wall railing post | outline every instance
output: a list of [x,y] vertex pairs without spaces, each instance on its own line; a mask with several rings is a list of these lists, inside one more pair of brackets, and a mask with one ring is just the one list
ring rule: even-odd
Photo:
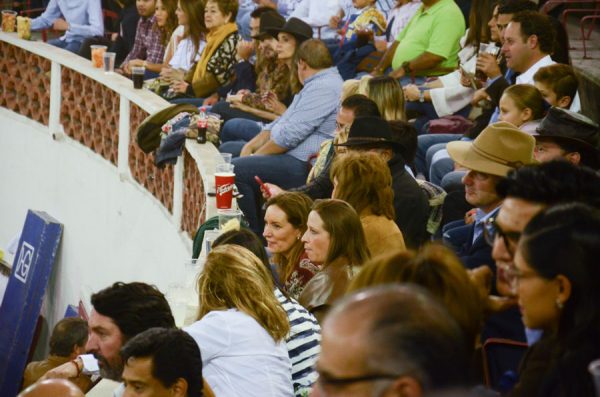
[[119,134],[118,147],[117,166],[119,175],[122,180],[129,179],[131,176],[129,165],[129,154],[130,132],[130,101],[122,95],[120,95],[119,102],[119,123],[118,132]]
[[48,125],[50,134],[55,139],[61,139],[64,134],[63,128],[60,122],[61,100],[62,93],[61,82],[61,64],[53,60],[51,63],[50,92],[49,117]]
[[184,178],[184,155],[178,157],[177,161],[174,167],[174,172],[173,179],[174,177],[173,190],[173,221],[178,230],[181,230],[182,223],[183,207],[183,200]]

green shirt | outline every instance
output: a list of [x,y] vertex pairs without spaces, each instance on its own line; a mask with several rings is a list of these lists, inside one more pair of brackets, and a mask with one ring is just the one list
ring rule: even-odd
[[465,32],[465,23],[463,15],[454,0],[440,0],[424,12],[422,5],[405,28],[401,31],[396,39],[399,43],[395,52],[392,64],[394,70],[400,68],[403,62],[413,60],[424,52],[428,52],[445,58],[434,70],[421,71],[416,74],[427,76],[445,74],[449,71],[437,70],[446,68],[455,69],[458,64],[459,41]]

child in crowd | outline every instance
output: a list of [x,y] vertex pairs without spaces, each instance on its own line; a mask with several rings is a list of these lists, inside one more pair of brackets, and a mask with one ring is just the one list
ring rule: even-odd
[[[356,68],[362,60],[376,49],[374,45],[374,37],[382,36],[386,32],[387,24],[384,16],[375,6],[376,0],[353,0],[352,3],[357,12],[349,15],[345,20],[341,29],[338,31],[341,37],[338,45],[330,48],[334,59],[334,62],[344,80],[352,78],[356,75]],[[339,19],[333,18],[330,22],[331,26],[335,26],[335,22]]]
[[555,64],[540,68],[534,75],[534,82],[535,86],[540,92],[544,100],[551,106],[569,109],[576,95],[578,86],[578,81],[572,67],[568,64]]
[[130,75],[132,66],[146,66],[149,64],[162,64],[164,55],[165,46],[162,40],[162,35],[161,31],[156,24],[156,19],[154,15],[156,6],[156,0],[138,0],[136,3],[137,10],[140,17],[137,27],[135,40],[133,48],[127,56],[121,66],[123,72]]
[[511,123],[523,131],[530,134],[534,134],[540,119],[544,117],[545,112],[544,103],[540,91],[532,85],[524,84],[517,84],[507,88],[504,92],[500,100],[499,105],[500,113],[499,120]]

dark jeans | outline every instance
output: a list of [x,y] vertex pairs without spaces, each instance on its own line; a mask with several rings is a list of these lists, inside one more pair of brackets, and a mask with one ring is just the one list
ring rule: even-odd
[[[255,121],[241,118],[236,118],[228,121],[222,127],[220,134],[220,139],[223,144],[230,142],[240,141],[247,142],[253,139],[261,130],[261,125]],[[226,150],[220,150],[227,152]]]
[[235,178],[239,193],[244,196],[237,201],[240,208],[243,212],[252,230],[260,236],[263,231],[262,196],[259,187],[254,177],[258,176],[266,183],[272,183],[277,185],[284,189],[288,189],[304,185],[308,174],[308,164],[295,158],[295,157],[285,154],[278,155],[257,155],[233,158],[232,163],[235,167]]
[[224,122],[226,122],[232,119],[239,118],[263,122],[267,120],[265,120],[259,117],[247,112],[231,107],[230,103],[225,101],[219,101],[212,107],[211,112],[219,114]]
[[82,41],[75,41],[75,40],[67,43],[65,40],[61,40],[60,38],[58,38],[54,39],[48,40],[48,44],[64,49],[73,53],[78,54],[81,46],[82,45]]

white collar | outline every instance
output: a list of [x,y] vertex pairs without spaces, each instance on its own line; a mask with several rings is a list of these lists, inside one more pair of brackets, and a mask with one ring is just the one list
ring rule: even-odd
[[533,65],[526,71],[519,75],[516,80],[516,84],[529,84],[533,85],[534,83],[533,77],[536,72],[542,67],[554,64],[555,62],[551,59],[550,55],[546,55]]

